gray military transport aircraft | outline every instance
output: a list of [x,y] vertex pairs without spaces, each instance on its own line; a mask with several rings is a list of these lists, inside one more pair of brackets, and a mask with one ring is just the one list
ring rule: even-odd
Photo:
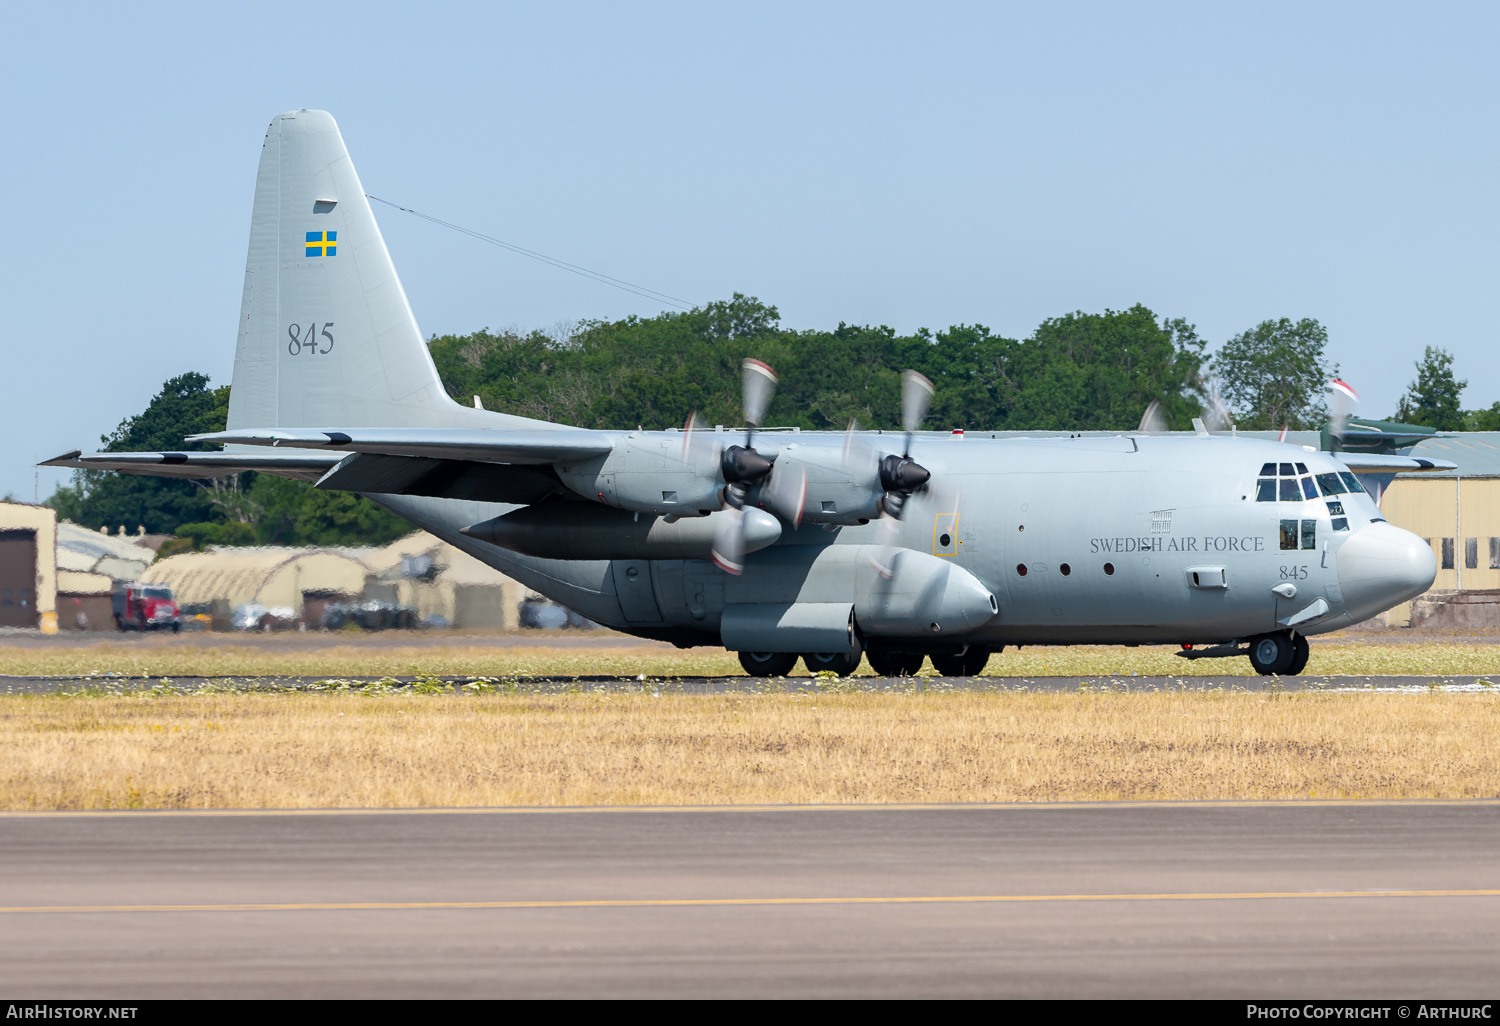
[[810,669],[852,673],[864,655],[881,675],[914,674],[926,656],[943,675],[976,675],[1004,645],[1175,644],[1190,656],[1246,655],[1262,674],[1298,674],[1308,659],[1306,636],[1346,627],[1426,591],[1435,578],[1435,558],[1424,540],[1388,524],[1352,472],[1440,469],[1453,464],[1395,456],[1328,452],[1204,430],[1194,435],[995,439],[918,432],[932,389],[923,377],[906,374],[902,434],[757,431],[776,381],[772,370],[754,360],[745,363],[744,436],[690,423],[675,431],[583,430],[466,406],[449,398],[437,374],[335,121],[327,112],[300,110],[277,115],[266,134],[256,185],[227,429],[191,440],[225,443],[222,452],[70,453],[43,464],[199,479],[251,470],[357,492],[594,621],[637,636],[733,649],[752,675],[786,675],[801,656]]

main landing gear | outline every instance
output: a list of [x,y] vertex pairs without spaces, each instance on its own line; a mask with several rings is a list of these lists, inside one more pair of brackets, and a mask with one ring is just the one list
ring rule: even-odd
[[799,658],[803,659],[809,672],[832,671],[841,677],[853,674],[858,668],[862,653],[815,653],[803,654],[742,651],[737,653],[740,662],[748,675],[755,677],[783,677],[790,674]]
[[942,654],[934,653],[930,656],[933,666],[942,677],[968,677],[980,675],[986,666],[991,654],[990,648],[969,645],[957,652]]
[[879,677],[890,677],[915,676],[920,670],[925,657],[920,653],[901,653],[872,648],[865,654],[872,669]]
[[1310,649],[1306,638],[1290,631],[1259,635],[1249,639],[1249,657],[1253,667],[1260,675],[1299,675],[1305,667],[1310,655]]

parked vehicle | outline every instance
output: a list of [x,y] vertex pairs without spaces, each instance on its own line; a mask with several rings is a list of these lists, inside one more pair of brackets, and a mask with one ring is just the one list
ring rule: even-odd
[[181,629],[182,615],[169,586],[161,584],[118,583],[112,593],[113,616],[120,631],[169,629],[175,632]]

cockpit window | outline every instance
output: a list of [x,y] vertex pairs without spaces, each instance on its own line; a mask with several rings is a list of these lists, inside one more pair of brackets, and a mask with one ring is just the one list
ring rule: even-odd
[[1320,473],[1312,476],[1305,463],[1266,463],[1261,467],[1256,489],[1256,502],[1298,502],[1317,499],[1320,495],[1331,496],[1344,494],[1352,490],[1363,491],[1350,473]]
[[1365,489],[1361,484],[1353,473],[1348,471],[1341,471],[1340,476],[1348,487],[1350,492],[1359,493],[1365,493]]
[[1337,473],[1322,473],[1315,476],[1316,480],[1324,495],[1329,496],[1343,494],[1348,491]]

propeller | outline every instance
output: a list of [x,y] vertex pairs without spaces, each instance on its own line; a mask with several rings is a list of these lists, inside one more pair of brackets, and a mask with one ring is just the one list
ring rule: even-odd
[[690,413],[683,430],[681,459],[683,463],[693,468],[698,474],[710,477],[714,475],[721,455],[717,441],[695,409]]
[[1338,439],[1341,449],[1349,418],[1359,402],[1359,398],[1355,390],[1345,382],[1337,378],[1330,380],[1330,432],[1334,438]]
[[1159,434],[1167,431],[1168,427],[1165,417],[1161,410],[1159,399],[1152,399],[1142,416],[1137,429],[1137,433],[1148,434]]
[[[742,406],[746,428],[745,444],[727,446],[720,457],[719,467],[725,482],[723,499],[727,509],[716,527],[712,555],[714,562],[727,572],[736,575],[742,572],[745,555],[776,540],[780,533],[780,523],[764,512],[745,508],[750,489],[772,471],[773,462],[753,449],[754,430],[763,424],[765,414],[773,397],[778,379],[773,369],[763,361],[747,358],[742,361]],[[796,519],[802,515],[799,507]]]
[[1204,409],[1203,418],[1209,431],[1222,432],[1229,429],[1233,426],[1233,416],[1226,403],[1219,393],[1216,382],[1210,382],[1208,394],[1208,402]]
[[901,412],[903,428],[905,432],[905,448],[902,456],[888,455],[880,461],[879,478],[884,494],[882,504],[884,511],[896,520],[901,519],[906,502],[913,493],[927,484],[931,476],[929,471],[911,459],[910,454],[915,431],[919,428],[929,409],[935,390],[930,380],[918,372],[909,369],[903,372]]
[[878,544],[870,560],[871,565],[884,579],[894,578],[899,556],[900,523],[912,495],[922,489],[932,490],[930,471],[911,459],[910,455],[915,432],[920,426],[930,407],[935,390],[929,379],[912,369],[903,372],[901,413],[903,428],[906,434],[904,453],[899,457],[891,454],[881,458],[879,466],[879,480],[884,492],[881,502],[883,515],[878,523]]

